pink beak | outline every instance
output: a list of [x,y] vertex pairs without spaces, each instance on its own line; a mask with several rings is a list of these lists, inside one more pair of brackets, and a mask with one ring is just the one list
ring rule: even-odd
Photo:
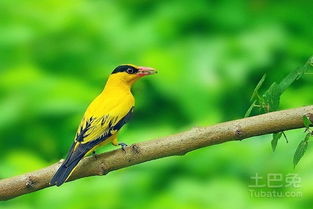
[[155,74],[157,73],[157,70],[153,69],[154,68],[140,66],[139,65],[138,70],[139,70],[136,74],[140,76],[143,76]]

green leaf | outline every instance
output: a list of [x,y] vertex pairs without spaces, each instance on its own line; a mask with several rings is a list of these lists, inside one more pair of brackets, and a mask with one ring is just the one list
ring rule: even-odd
[[293,162],[295,168],[296,166],[300,160],[303,156],[306,150],[307,150],[308,144],[307,135],[306,138],[300,142],[298,146],[294,155]]
[[304,115],[303,117],[303,121],[306,128],[307,129],[309,129],[310,126],[313,125],[313,124],[308,117]]
[[255,88],[251,97],[250,100],[251,101],[258,95],[258,91],[264,82],[266,77],[266,74],[264,74],[259,82]]
[[298,69],[297,69],[286,76],[279,84],[280,93],[282,94],[295,80],[297,80],[302,77],[305,71],[303,67]]
[[313,65],[313,55],[312,58],[311,56],[303,67],[305,72],[303,73],[305,73],[312,69]]
[[265,93],[263,96],[264,100],[265,107],[264,112],[270,112],[278,110],[280,101],[280,97],[281,95],[279,86],[275,81]]
[[256,103],[258,104],[258,110],[259,114],[270,112],[278,110],[280,102],[280,98],[281,96],[287,88],[297,80],[303,76],[308,70],[312,68],[313,64],[313,57],[310,57],[303,67],[298,68],[287,75],[278,85],[275,81],[261,97],[258,92],[265,80],[266,76],[266,74],[264,74],[254,90],[250,100],[251,102],[254,98],[256,100],[254,105],[253,103],[245,114],[245,117],[249,116],[254,107],[256,107]]
[[287,144],[288,142],[288,140],[286,135],[285,132],[282,132],[283,135],[286,141]]
[[256,100],[251,104],[251,105],[247,111],[246,112],[244,116],[245,118],[250,116],[250,115],[252,111],[255,106]]
[[312,136],[311,133],[307,133],[307,134],[304,140],[305,141],[307,142],[311,137]]
[[273,134],[273,138],[271,142],[273,153],[276,149],[278,141],[281,137],[283,133],[284,132],[277,132],[279,133],[275,133]]
[[312,57],[308,59],[308,60],[302,67],[298,68],[287,75],[279,84],[280,93],[282,94],[294,81],[300,79],[305,73],[306,72],[310,69],[310,66],[312,61]]
[[302,77],[304,73],[308,71],[310,67],[312,58],[310,58],[306,63],[305,65],[295,70],[290,73],[278,84],[274,82],[270,87],[264,94],[263,96],[264,100],[265,112],[270,112],[278,110],[280,101],[280,97],[292,83]]
[[313,66],[313,56],[311,57],[310,57],[307,63],[309,64],[307,65]]

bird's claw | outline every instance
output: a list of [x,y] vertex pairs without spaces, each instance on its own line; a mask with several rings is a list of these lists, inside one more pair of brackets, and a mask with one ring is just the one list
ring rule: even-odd
[[120,143],[117,145],[120,145],[122,150],[125,151],[125,149],[128,145],[125,143]]

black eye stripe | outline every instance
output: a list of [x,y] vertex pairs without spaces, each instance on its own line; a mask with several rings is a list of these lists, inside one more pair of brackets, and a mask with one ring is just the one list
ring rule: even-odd
[[134,67],[129,65],[121,65],[117,67],[113,70],[112,74],[121,72],[125,72],[129,74],[134,74],[138,72],[138,71],[139,70]]

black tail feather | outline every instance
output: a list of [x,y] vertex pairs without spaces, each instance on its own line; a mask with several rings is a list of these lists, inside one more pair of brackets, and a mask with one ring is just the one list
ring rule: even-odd
[[54,185],[59,186],[63,184],[67,179],[71,173],[75,168],[81,159],[81,158],[74,160],[69,166],[67,166],[64,164],[62,164],[53,177],[50,182],[50,185]]
[[77,146],[77,142],[74,142],[69,151],[68,155],[53,177],[50,182],[50,185],[54,185],[59,186],[63,184],[68,178],[71,174],[71,173],[76,167],[79,162],[86,154],[89,151],[98,144],[109,137],[112,136],[111,132],[110,132],[105,135],[102,136],[95,140],[85,143],[79,143]]
[[[72,155],[69,159],[65,160],[59,168],[53,177],[50,182],[50,185],[54,185],[59,186],[61,185],[67,180],[71,173],[76,167],[79,162],[84,156],[86,154],[81,154],[78,156]],[[74,158],[75,159],[70,159],[72,158]]]

